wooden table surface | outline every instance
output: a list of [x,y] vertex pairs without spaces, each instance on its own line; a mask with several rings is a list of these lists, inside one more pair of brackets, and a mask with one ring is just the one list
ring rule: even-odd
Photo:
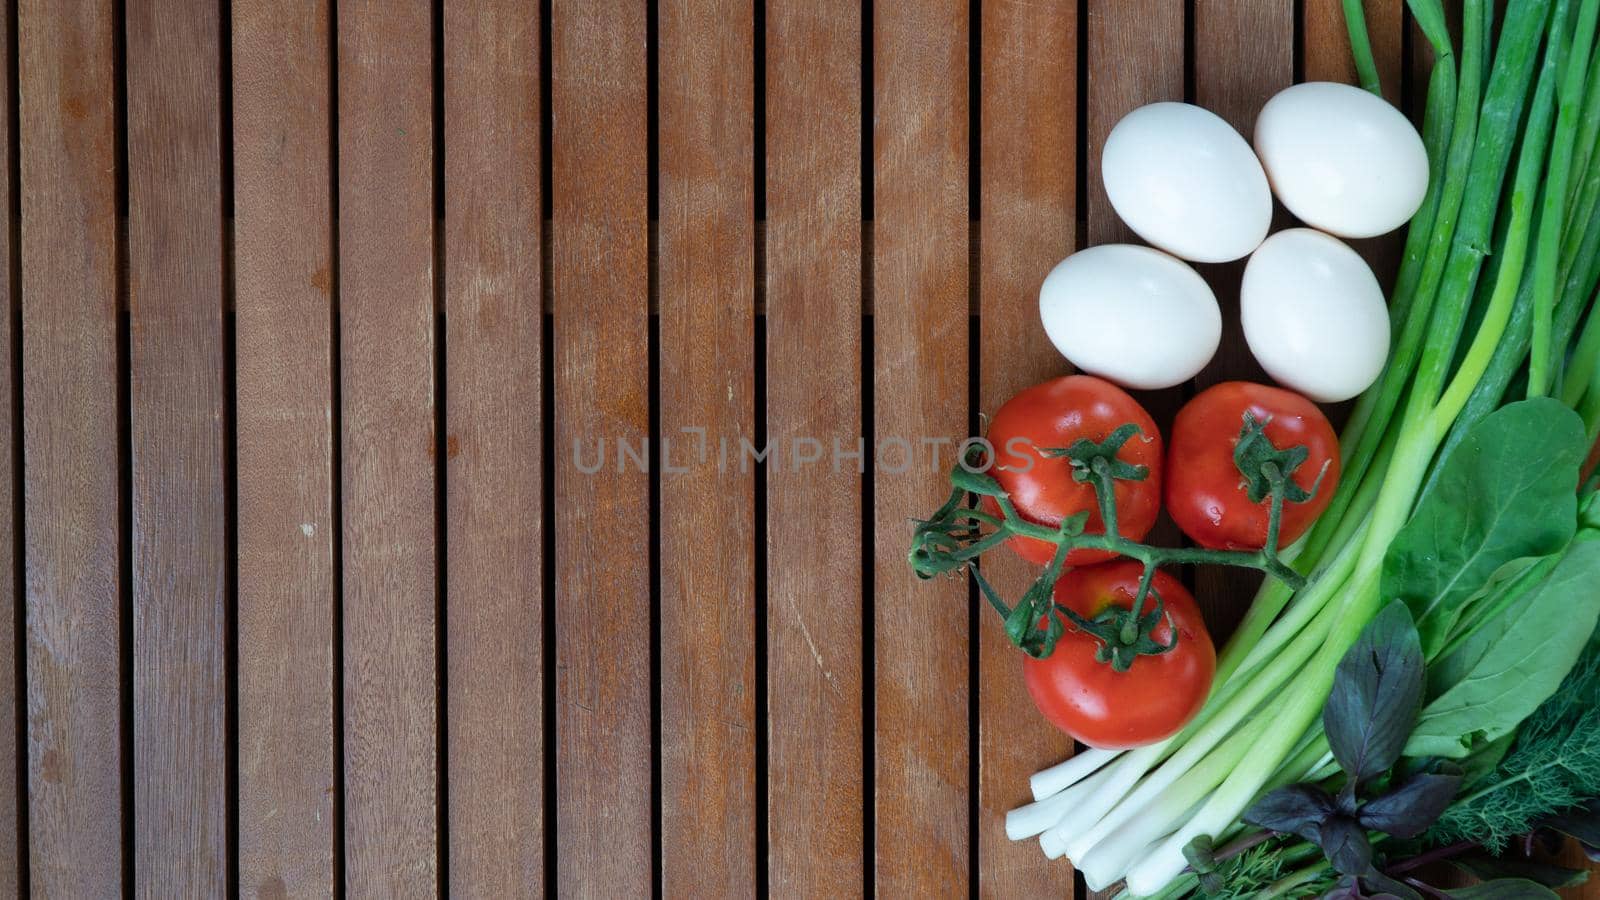
[[[1002,813],[1025,798],[1027,774],[1071,752],[1021,693],[1017,657],[964,582],[917,583],[903,562],[908,519],[936,505],[954,444],[1015,390],[1066,369],[1037,326],[1036,291],[1047,269],[1077,247],[1127,238],[1099,183],[1098,151],[1113,122],[1143,102],[1186,99],[1212,108],[1248,134],[1260,103],[1293,80],[1353,78],[1338,0],[677,0],[12,0],[5,18],[4,279],[0,497],[14,523],[0,555],[0,721],[1,783],[0,892],[57,897],[538,896],[1086,896],[1068,867],[1003,838]],[[1427,54],[1394,0],[1366,2],[1390,98],[1416,116]],[[1235,325],[1238,265],[1205,267],[1229,322],[1222,353],[1192,385],[1144,397],[1163,425],[1184,397],[1219,379],[1259,376]],[[1251,586],[1235,572],[1193,575],[1215,630],[1237,621]],[[1386,279],[1397,257],[1392,238],[1361,247]],[[1014,592],[1031,573],[1002,556],[991,577]]]

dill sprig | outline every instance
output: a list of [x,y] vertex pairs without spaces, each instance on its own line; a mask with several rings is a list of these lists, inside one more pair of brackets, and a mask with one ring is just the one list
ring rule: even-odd
[[1532,830],[1549,817],[1600,797],[1600,707],[1595,702],[1600,696],[1600,634],[1596,635],[1558,690],[1524,722],[1512,747],[1496,769],[1451,805],[1426,836],[1430,844],[1441,845],[1464,841],[1476,841],[1492,852],[1498,853],[1514,838]]

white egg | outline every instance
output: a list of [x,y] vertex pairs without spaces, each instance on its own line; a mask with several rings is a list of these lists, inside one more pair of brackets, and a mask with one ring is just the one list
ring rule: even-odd
[[1297,228],[1274,233],[1253,254],[1245,267],[1240,290],[1241,319],[1246,340],[1256,359],[1273,379],[1319,402],[1335,402],[1351,398],[1371,386],[1382,370],[1389,350],[1390,324],[1382,289],[1367,263],[1353,250],[1338,239],[1313,229]]
[[1047,334],[1057,349],[1079,369],[1133,389],[1157,389],[1175,386],[1195,376],[1212,359],[1220,341],[1221,317],[1215,296],[1205,281],[1188,264],[1159,251],[1135,245],[1113,244],[1085,249],[1066,258],[1046,277],[1040,292],[1041,317]]
[[1379,96],[1349,85],[1325,82],[1309,82],[1288,87],[1268,101],[1257,117],[1254,146],[1279,201],[1304,223],[1342,237],[1361,238],[1385,234],[1405,224],[1417,211],[1426,193],[1429,169],[1425,147],[1416,129],[1404,115]]
[[1162,102],[1139,107],[1120,120],[1107,137],[1102,154],[1102,176],[1110,202],[1123,221],[1146,242],[1179,257],[1200,262],[1223,262],[1239,259],[1251,252],[1265,238],[1271,222],[1272,200],[1266,176],[1247,142],[1224,120],[1201,107],[1175,102]]

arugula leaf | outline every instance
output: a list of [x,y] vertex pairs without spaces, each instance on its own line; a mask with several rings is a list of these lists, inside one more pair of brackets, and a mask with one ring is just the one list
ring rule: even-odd
[[1576,480],[1588,449],[1581,417],[1550,397],[1515,402],[1491,413],[1468,430],[1465,438],[1440,464],[1438,478],[1391,545],[1384,561],[1381,585],[1385,596],[1402,598],[1412,610],[1428,659],[1440,652],[1466,604],[1505,565],[1521,558],[1549,555],[1567,544],[1575,532],[1577,517]]
[[1600,844],[1600,802],[1592,799],[1600,796],[1600,708],[1594,701],[1600,694],[1600,634],[1596,635],[1556,693],[1518,726],[1511,749],[1487,776],[1481,777],[1446,812],[1427,836],[1427,844],[1438,846],[1464,841],[1480,842],[1491,852],[1498,852],[1519,835],[1539,827],[1549,828]]
[[1423,697],[1424,663],[1418,634],[1406,605],[1396,600],[1384,608],[1367,626],[1337,666],[1335,680],[1323,713],[1323,725],[1334,757],[1356,787],[1391,768],[1399,758],[1418,716]]
[[1575,541],[1548,576],[1524,597],[1522,602],[1509,607],[1481,630],[1486,637],[1476,649],[1477,661],[1449,688],[1428,704],[1404,748],[1407,756],[1465,757],[1484,742],[1493,741],[1509,733],[1556,691],[1588,642],[1600,613],[1600,593],[1594,586],[1600,579],[1600,540]]

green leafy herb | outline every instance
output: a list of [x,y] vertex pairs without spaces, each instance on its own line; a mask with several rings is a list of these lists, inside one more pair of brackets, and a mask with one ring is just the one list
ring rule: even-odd
[[1478,660],[1426,707],[1406,747],[1406,756],[1460,758],[1479,746],[1511,732],[1558,688],[1594,631],[1600,611],[1600,593],[1594,586],[1600,579],[1600,540],[1576,540],[1548,575],[1519,602],[1507,608],[1478,632],[1481,639],[1472,649]]
[[1484,418],[1442,462],[1438,479],[1391,545],[1384,561],[1382,584],[1385,596],[1404,599],[1412,611],[1429,659],[1443,648],[1472,596],[1504,566],[1522,558],[1543,556],[1560,550],[1572,538],[1576,520],[1576,478],[1587,449],[1582,421],[1576,413],[1554,400],[1540,399],[1510,404]]
[[[1594,701],[1600,694],[1600,636],[1592,636],[1581,657],[1556,692],[1525,720],[1511,749],[1497,767],[1444,813],[1427,835],[1429,844],[1446,845],[1461,841],[1475,841],[1498,853],[1514,838],[1545,822],[1560,827],[1553,817],[1600,797],[1600,708]],[[1569,814],[1566,830],[1579,830],[1583,817]],[[1593,554],[1596,542],[1581,542],[1575,546]],[[1593,572],[1586,589],[1593,594]],[[1596,820],[1596,836],[1600,838],[1600,820]]]

